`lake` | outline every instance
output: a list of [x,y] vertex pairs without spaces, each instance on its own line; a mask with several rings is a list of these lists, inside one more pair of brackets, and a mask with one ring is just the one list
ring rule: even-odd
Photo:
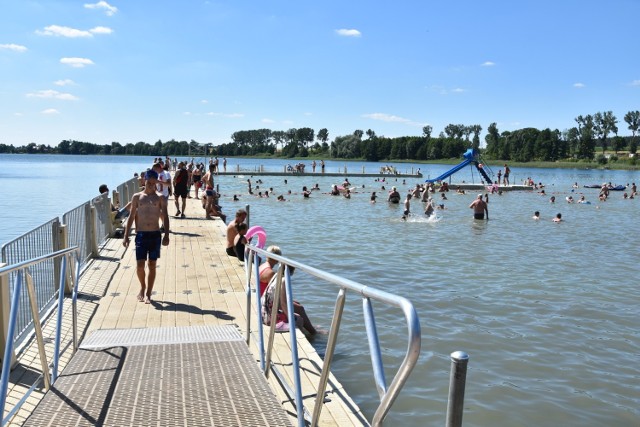
[[[462,350],[470,354],[463,419],[465,426],[558,426],[640,425],[640,337],[638,273],[639,200],[623,199],[622,192],[612,192],[607,202],[598,201],[598,190],[582,188],[585,184],[640,182],[640,171],[622,171],[512,168],[511,183],[521,183],[526,177],[545,184],[546,196],[533,192],[511,192],[489,196],[490,221],[475,221],[468,206],[477,194],[448,193],[436,220],[427,220],[421,213],[422,203],[412,200],[412,217],[402,222],[402,206],[385,203],[383,187],[397,186],[402,194],[423,180],[389,178],[383,183],[373,178],[349,178],[358,191],[349,199],[323,194],[339,179],[326,177],[252,177],[250,171],[260,167],[279,172],[290,160],[229,159],[228,170],[245,169],[234,176],[218,177],[224,210],[228,215],[249,203],[252,225],[262,225],[268,233],[267,244],[279,244],[284,255],[353,280],[406,297],[416,306],[422,329],[422,351],[419,363],[389,414],[386,424],[408,426],[441,425],[445,422],[451,351]],[[0,155],[2,192],[8,208],[0,212],[5,227],[0,233],[0,242],[7,241],[95,196],[100,183],[114,187],[150,165],[152,157]],[[364,330],[360,297],[349,294],[332,370],[369,418],[378,404]],[[389,382],[406,348],[406,331],[396,309],[374,305]],[[337,290],[318,286],[302,273],[293,277],[294,290],[315,324],[328,327]],[[327,171],[376,171],[385,163],[327,162]],[[400,172],[421,168],[425,177],[437,175],[452,167],[444,165],[395,164]],[[247,179],[261,191],[273,187],[274,195],[284,194],[287,202],[247,195]],[[453,176],[452,182],[480,182],[476,172],[466,168]],[[300,193],[302,186],[313,187],[317,182],[321,189],[305,200]],[[568,204],[564,199],[571,194],[576,200],[583,193],[590,204]],[[313,342],[321,353],[325,343],[321,336]],[[565,221],[555,225],[551,220],[559,211]],[[375,204],[369,202],[371,190],[381,196]],[[532,220],[533,211],[540,211],[541,220]],[[549,203],[550,195],[556,195],[556,204]],[[241,195],[239,202],[232,201],[233,194]]]

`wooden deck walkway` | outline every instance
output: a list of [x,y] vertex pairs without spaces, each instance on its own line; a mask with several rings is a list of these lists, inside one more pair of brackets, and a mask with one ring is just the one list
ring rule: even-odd
[[[78,315],[81,343],[95,332],[115,330],[124,333],[132,331],[157,329],[163,331],[204,328],[233,327],[243,338],[246,331],[246,314],[245,273],[242,264],[236,259],[226,255],[226,227],[221,220],[206,220],[200,202],[189,198],[185,219],[171,217],[170,246],[162,248],[162,253],[157,265],[157,275],[151,305],[138,302],[136,298],[139,288],[133,247],[125,250],[120,239],[108,239],[101,250],[100,257],[91,261],[81,279],[78,303]],[[354,426],[367,425],[367,421],[336,379],[332,375],[327,388],[327,401],[321,415],[320,426]],[[298,333],[298,344],[305,406],[312,411],[322,360],[302,333]],[[19,366],[12,372],[7,405],[8,410],[24,395],[39,370],[39,361],[35,344],[31,344],[19,357]],[[274,363],[290,381],[294,374],[291,370],[289,334],[276,334]],[[268,383],[275,400],[284,408],[292,424],[296,424],[294,405],[274,376],[270,374]],[[43,390],[36,390],[12,419],[10,425],[23,426],[45,394]],[[110,405],[123,405],[123,400],[112,395],[106,396],[101,407],[106,413],[106,417],[83,417],[83,425],[103,425],[95,421],[109,419]],[[65,304],[63,327],[63,347],[71,345],[71,317],[70,304]],[[52,358],[53,345],[51,337],[55,336],[55,325],[49,320],[43,329],[48,360]],[[253,337],[248,350],[256,368],[259,358]],[[61,370],[71,362],[69,347],[59,362]],[[142,425],[137,418],[125,410],[124,419],[132,420],[130,425]],[[190,424],[186,411],[181,422],[165,425]],[[176,210],[170,199],[170,214]],[[62,406],[71,404],[62,396]],[[156,419],[149,424],[159,425]],[[112,408],[122,413],[123,408]],[[256,330],[254,318],[252,330]],[[239,420],[237,425],[245,425]]]

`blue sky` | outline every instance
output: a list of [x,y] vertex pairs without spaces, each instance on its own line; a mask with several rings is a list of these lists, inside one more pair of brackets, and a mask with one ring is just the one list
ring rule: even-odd
[[54,146],[66,138],[101,144],[182,139],[217,144],[229,142],[233,131],[266,128],[277,130],[305,127],[329,129],[330,139],[359,129],[390,137],[421,134],[423,125],[431,125],[436,136],[450,123],[480,124],[484,131],[494,121],[501,132],[526,127],[567,129],[575,125],[574,117],[610,110],[617,116],[621,135],[630,135],[623,118],[628,111],[640,109],[639,0],[469,1],[303,1],[277,0],[179,1],[64,1],[0,0],[0,144],[24,145],[32,142]]

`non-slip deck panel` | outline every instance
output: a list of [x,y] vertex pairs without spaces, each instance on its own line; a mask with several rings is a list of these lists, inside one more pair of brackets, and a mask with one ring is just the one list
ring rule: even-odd
[[230,325],[224,325],[220,326],[199,326],[164,328],[109,329],[107,330],[97,330],[87,338],[80,344],[80,349],[92,349],[119,346],[128,347],[142,345],[174,344],[185,343],[231,341],[242,341],[243,339],[234,326]]
[[98,349],[80,349],[52,388],[46,395],[24,425],[29,426],[276,426],[291,425],[288,416],[272,392],[245,343],[236,339],[225,341],[123,346],[116,346]]

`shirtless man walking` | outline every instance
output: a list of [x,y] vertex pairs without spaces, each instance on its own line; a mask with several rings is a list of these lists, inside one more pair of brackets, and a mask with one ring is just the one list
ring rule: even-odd
[[483,199],[482,194],[478,194],[477,199],[472,202],[469,207],[473,209],[475,219],[485,219],[485,212],[486,214],[486,219],[489,219],[488,209],[488,205]]
[[245,221],[247,216],[247,212],[243,209],[236,210],[235,219],[231,221],[227,227],[227,246],[226,251],[227,255],[232,256],[237,256],[235,249],[235,244],[234,240],[238,233],[237,226]]
[[[140,291],[137,297],[138,301],[143,301],[147,304],[151,304],[151,297],[156,275],[156,263],[160,255],[161,244],[168,247],[169,241],[169,219],[166,199],[156,193],[156,186],[158,179],[158,175],[153,169],[146,173],[145,187],[143,191],[133,195],[131,202],[131,212],[125,228],[123,245],[127,248],[130,242],[129,236],[134,220],[136,230],[135,243],[137,266],[137,274],[141,287]],[[164,238],[159,226],[159,219],[162,219],[164,230]],[[149,271],[147,278],[145,274],[145,263],[148,259]]]

